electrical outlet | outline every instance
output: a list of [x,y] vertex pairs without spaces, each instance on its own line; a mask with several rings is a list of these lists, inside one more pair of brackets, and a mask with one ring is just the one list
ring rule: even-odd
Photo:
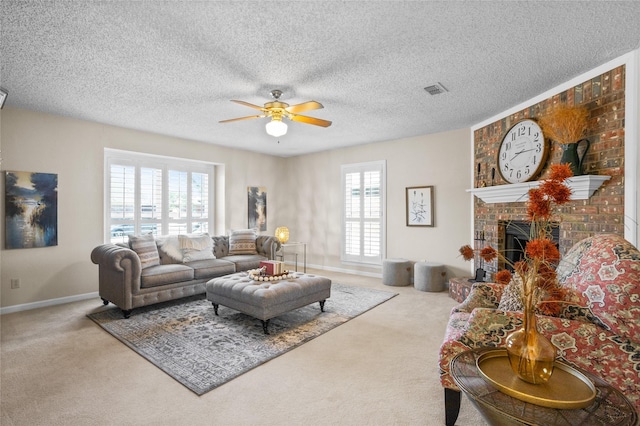
[[11,279],[11,289],[15,289],[20,288],[20,279]]

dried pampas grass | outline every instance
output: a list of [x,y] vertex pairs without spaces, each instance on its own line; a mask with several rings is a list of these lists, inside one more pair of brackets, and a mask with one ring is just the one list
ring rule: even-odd
[[545,135],[551,139],[559,143],[564,144],[576,143],[582,138],[588,126],[588,117],[589,113],[586,108],[582,107],[569,106],[562,104],[540,119],[540,124]]

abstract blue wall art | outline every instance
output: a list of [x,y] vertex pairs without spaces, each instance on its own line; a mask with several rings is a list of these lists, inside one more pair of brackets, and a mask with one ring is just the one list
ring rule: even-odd
[[5,174],[5,249],[32,248],[54,246],[58,245],[57,206],[57,174],[8,171]]

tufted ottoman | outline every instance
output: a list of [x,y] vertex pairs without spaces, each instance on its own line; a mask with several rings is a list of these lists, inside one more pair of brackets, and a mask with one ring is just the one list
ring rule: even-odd
[[206,299],[212,302],[215,314],[218,315],[218,306],[222,305],[236,310],[261,320],[265,334],[269,334],[268,329],[269,319],[318,301],[323,312],[325,300],[330,297],[331,285],[331,280],[325,277],[315,275],[298,273],[294,274],[295,278],[271,282],[260,282],[251,280],[246,272],[241,272],[209,280],[206,285]]

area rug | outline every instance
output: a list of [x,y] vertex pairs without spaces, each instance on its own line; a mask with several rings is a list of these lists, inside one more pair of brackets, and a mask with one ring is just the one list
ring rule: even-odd
[[113,307],[86,315],[105,330],[196,394],[201,395],[248,371],[313,339],[392,298],[398,294],[378,290],[342,285],[334,282],[331,289],[331,297],[325,302],[324,313],[320,311],[319,303],[315,303],[271,319],[269,326],[270,335],[265,335],[260,320],[223,306],[219,307],[219,316],[215,316],[212,304],[202,295],[135,309],[129,319],[123,319],[120,309]]

